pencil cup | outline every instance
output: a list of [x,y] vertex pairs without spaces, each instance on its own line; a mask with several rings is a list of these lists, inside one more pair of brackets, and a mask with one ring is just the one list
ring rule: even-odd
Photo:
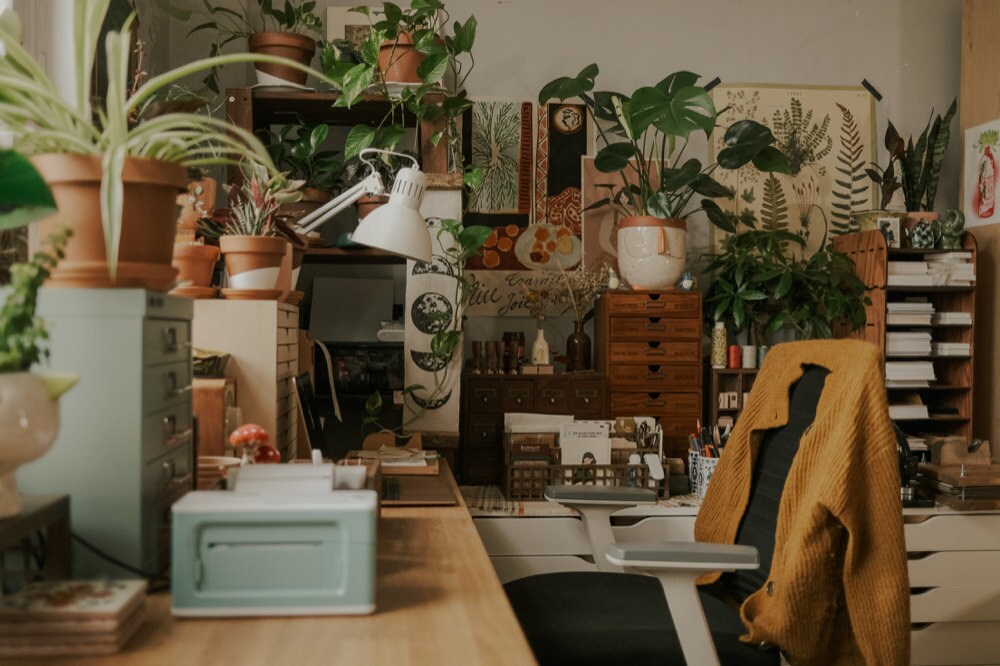
[[699,456],[698,465],[698,489],[696,494],[700,499],[704,499],[708,487],[720,458],[708,458]]
[[698,495],[698,462],[700,458],[699,454],[696,451],[690,450],[688,456],[688,474],[690,490],[690,494]]

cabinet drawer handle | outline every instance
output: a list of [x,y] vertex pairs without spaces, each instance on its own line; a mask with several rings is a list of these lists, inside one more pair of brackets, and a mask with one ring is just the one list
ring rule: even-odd
[[482,439],[486,439],[488,438],[488,434],[486,431],[482,431],[481,436]]
[[645,350],[645,356],[663,356],[667,354],[667,350],[663,348],[654,348]]
[[163,445],[168,448],[187,443],[193,436],[193,428],[190,428],[182,432],[177,433],[171,437],[164,439]]
[[170,326],[162,330],[164,349],[165,353],[175,353],[186,348],[191,347],[191,342],[182,343],[178,342],[177,327]]
[[484,404],[489,402],[489,398],[484,396],[482,399],[482,401]]
[[584,404],[588,405],[591,403],[591,399],[588,397],[584,397],[583,400]]
[[645,407],[661,407],[665,406],[665,401],[660,400],[652,401],[647,400],[645,403]]
[[665,326],[661,324],[646,324],[646,331],[657,332],[665,332]]
[[647,371],[644,378],[647,379],[658,379],[663,378],[663,374],[662,376],[659,372],[651,372]]
[[518,397],[517,399],[516,397],[516,403],[519,405],[523,404],[522,403],[522,398]]
[[175,415],[170,415],[163,418],[162,424],[163,434],[167,436],[176,434],[177,423],[177,419]]
[[171,399],[180,395],[193,389],[193,385],[189,384],[183,387],[177,387],[177,374],[175,371],[171,371],[164,376],[165,390],[165,399]]
[[553,397],[549,399],[550,404],[555,404],[556,402],[556,398]]

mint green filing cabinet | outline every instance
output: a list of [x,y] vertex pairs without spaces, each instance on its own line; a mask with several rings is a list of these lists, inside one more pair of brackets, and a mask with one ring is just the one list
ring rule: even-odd
[[[193,448],[191,330],[192,300],[136,289],[43,289],[40,295],[38,311],[49,327],[51,357],[47,368],[54,372],[76,372],[81,381],[60,400],[61,422],[59,435],[52,449],[42,458],[19,469],[18,480],[22,493],[70,494],[72,531],[99,549],[133,567],[152,573],[166,572],[170,563],[170,506],[193,487]],[[74,543],[74,572],[79,576],[122,576],[128,573]]]

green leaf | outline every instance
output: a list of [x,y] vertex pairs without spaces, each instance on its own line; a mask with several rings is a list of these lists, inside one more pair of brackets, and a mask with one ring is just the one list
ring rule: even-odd
[[375,130],[367,125],[357,125],[351,129],[345,140],[344,153],[345,160],[350,160],[358,157],[361,151],[366,148],[370,147],[375,138]]
[[458,241],[463,251],[477,251],[482,247],[493,231],[492,228],[480,225],[472,225],[463,228],[458,237]]
[[691,189],[696,193],[703,196],[714,198],[720,197],[733,198],[734,194],[730,188],[717,181],[706,174],[700,174],[691,184]]
[[315,151],[327,138],[329,131],[329,126],[325,124],[319,124],[312,129],[309,136],[309,140],[312,150]]
[[441,81],[448,68],[449,60],[447,54],[439,54],[428,55],[420,64],[417,69],[417,73],[421,80],[426,83],[437,83]]
[[688,138],[691,133],[697,130],[703,131],[707,136],[711,133],[716,121],[716,111],[714,103],[708,93],[699,87],[687,87],[677,90],[669,100],[663,116],[654,121],[655,127],[668,136],[672,136],[680,138]]
[[56,205],[49,189],[44,180],[27,158],[12,150],[0,150],[0,229],[6,230],[24,226],[34,221],[51,215],[56,212]]
[[767,295],[763,292],[756,290],[748,289],[740,292],[740,298],[745,301],[758,301],[767,299]]
[[669,75],[654,86],[663,91],[668,97],[672,97],[678,90],[685,88],[696,86],[698,79],[700,78],[698,74],[686,71],[679,71]]
[[702,166],[700,161],[694,158],[690,158],[681,167],[672,169],[668,168],[664,169],[664,176],[662,189],[669,191],[674,191],[692,184],[699,177]]
[[586,66],[576,77],[560,77],[548,83],[540,90],[538,100],[540,105],[544,104],[553,98],[561,101],[580,96],[593,89],[599,70],[596,64]]
[[402,124],[398,123],[393,124],[377,130],[375,138],[373,142],[374,146],[383,149],[390,150],[396,147],[403,139],[406,131]]
[[780,173],[790,175],[791,169],[789,158],[777,148],[773,146],[766,146],[752,158],[752,162],[755,168],[762,172]]
[[467,53],[471,52],[475,42],[477,27],[477,21],[474,15],[470,17],[463,26],[456,21],[454,39],[455,47],[458,53]]
[[769,128],[753,120],[741,120],[731,125],[727,130],[724,136],[725,147],[718,153],[717,162],[721,167],[732,170],[738,169],[747,164],[759,153],[765,148],[774,143],[775,139]]
[[610,144],[601,149],[595,158],[595,167],[600,171],[604,173],[612,173],[623,170],[628,167],[630,159],[635,158],[635,149],[631,143],[618,143]]
[[669,197],[666,192],[658,192],[649,196],[646,202],[646,209],[650,215],[663,219],[673,217]]
[[369,395],[366,401],[365,406],[367,414],[371,417],[376,417],[380,414],[383,404],[380,392],[376,391]]
[[792,285],[792,272],[784,272],[775,289],[774,296],[777,299],[784,298],[790,290]]
[[702,199],[701,204],[710,222],[717,227],[730,234],[737,234],[737,229],[735,223],[715,202],[710,199]]
[[629,101],[629,97],[620,93],[608,91],[596,91],[593,95],[591,107],[594,115],[597,119],[618,124],[618,120],[613,99],[617,97],[623,101]]

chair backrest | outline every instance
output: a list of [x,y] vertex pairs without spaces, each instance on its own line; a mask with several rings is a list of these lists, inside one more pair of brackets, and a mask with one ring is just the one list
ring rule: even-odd
[[785,482],[803,435],[815,418],[817,405],[829,371],[821,366],[807,366],[803,376],[790,388],[789,421],[785,426],[767,431],[762,438],[754,465],[750,498],[737,534],[736,543],[758,548],[761,565],[759,569],[737,571],[723,576],[722,583],[730,595],[741,603],[765,584],[769,576],[774,550],[778,511]]
[[309,441],[310,449],[322,449],[323,443],[323,427],[313,408],[314,396],[309,373],[303,373],[293,377],[293,383],[295,387],[299,411],[305,425],[305,433]]

